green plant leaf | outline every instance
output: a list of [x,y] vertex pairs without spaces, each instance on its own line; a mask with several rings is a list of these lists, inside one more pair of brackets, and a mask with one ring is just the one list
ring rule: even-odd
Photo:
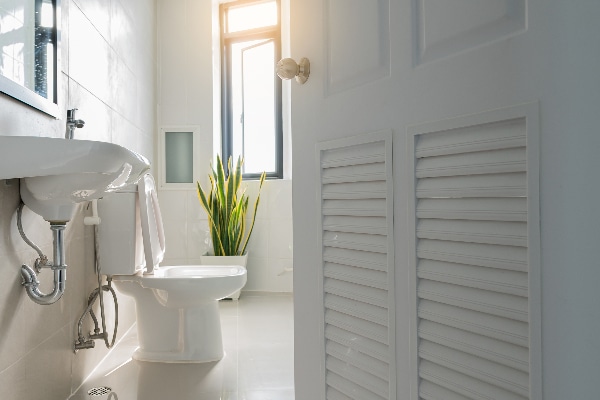
[[255,222],[258,208],[260,200],[260,193],[264,182],[266,178],[266,174],[264,171],[261,175],[260,180],[258,193],[256,201],[255,201],[252,221],[246,240],[243,246],[241,254],[244,254],[254,227]]
[[232,212],[235,205],[235,190],[234,186],[235,180],[235,176],[232,176],[233,173],[232,168],[232,157],[230,157],[228,161],[228,167],[229,175],[226,181],[226,195],[225,212],[228,217],[228,226],[230,222],[230,218],[233,218]]
[[[207,213],[210,222],[209,229],[211,234],[211,238],[213,242],[213,248],[222,250],[222,244],[218,233],[219,229],[218,224],[218,220],[215,219],[214,206],[215,203],[213,199],[214,199],[212,185],[208,199],[200,184],[197,181],[197,191],[201,204]],[[212,177],[211,180],[212,183]]]
[[216,187],[216,193],[219,199],[220,206],[226,205],[225,190],[225,175],[223,166],[221,158],[217,154]]
[[207,213],[209,220],[209,228],[213,246],[213,253],[218,256],[225,255],[242,255],[246,253],[246,248],[253,229],[260,198],[260,193],[266,176],[265,172],[261,176],[258,193],[254,208],[254,212],[249,231],[246,236],[247,223],[246,218],[250,199],[246,193],[246,188],[241,188],[243,159],[239,156],[234,169],[232,156],[227,162],[229,176],[226,177],[222,160],[218,154],[216,167],[210,169],[212,173],[208,175],[210,183],[210,192],[208,193],[202,189],[201,185],[197,182],[197,189],[199,201]]

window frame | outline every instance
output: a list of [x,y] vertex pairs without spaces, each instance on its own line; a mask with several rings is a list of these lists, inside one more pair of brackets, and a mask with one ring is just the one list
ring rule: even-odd
[[[282,97],[282,83],[275,73],[275,62],[281,58],[282,49],[281,30],[281,0],[275,0],[277,7],[277,25],[262,27],[237,32],[227,33],[227,11],[232,8],[268,2],[272,0],[239,0],[221,4],[219,8],[220,28],[221,62],[221,137],[222,160],[228,160],[233,153],[233,125],[231,80],[232,82],[231,48],[233,44],[254,40],[273,40],[275,49],[273,69],[273,75],[275,91],[274,96],[275,132],[275,171],[267,171],[267,179],[283,179],[283,138]],[[260,178],[261,172],[248,173],[244,172],[242,178],[251,180]]]

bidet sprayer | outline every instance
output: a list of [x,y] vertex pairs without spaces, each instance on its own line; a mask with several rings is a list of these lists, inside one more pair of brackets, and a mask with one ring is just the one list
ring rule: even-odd
[[75,113],[77,108],[67,110],[67,118],[65,138],[68,139],[73,139],[74,135],[75,128],[83,128],[85,124],[85,121],[75,119]]

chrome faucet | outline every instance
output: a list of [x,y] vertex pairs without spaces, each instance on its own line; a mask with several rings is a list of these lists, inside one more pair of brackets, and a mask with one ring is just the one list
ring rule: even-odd
[[75,119],[75,113],[77,108],[67,110],[67,119],[65,137],[67,139],[73,139],[74,135],[75,128],[83,128],[85,124],[85,121]]

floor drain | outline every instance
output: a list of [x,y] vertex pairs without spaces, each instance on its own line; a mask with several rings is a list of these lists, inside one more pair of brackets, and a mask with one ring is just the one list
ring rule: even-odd
[[89,396],[102,396],[111,392],[113,390],[112,389],[108,387],[103,386],[101,387],[96,387],[91,389],[87,392]]

